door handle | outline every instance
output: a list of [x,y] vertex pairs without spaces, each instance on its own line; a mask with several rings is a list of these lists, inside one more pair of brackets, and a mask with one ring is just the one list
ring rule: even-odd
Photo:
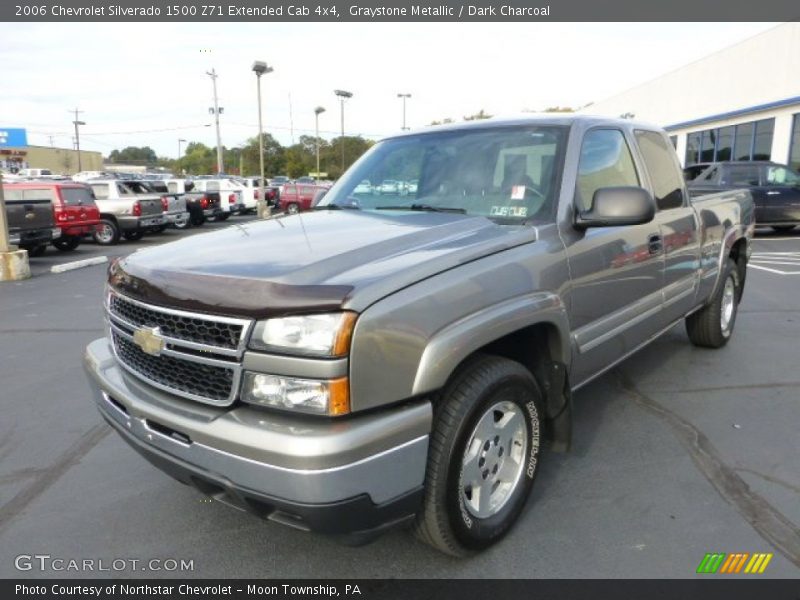
[[648,237],[648,250],[650,254],[656,254],[660,253],[663,247],[663,243],[662,238],[660,234],[653,234]]

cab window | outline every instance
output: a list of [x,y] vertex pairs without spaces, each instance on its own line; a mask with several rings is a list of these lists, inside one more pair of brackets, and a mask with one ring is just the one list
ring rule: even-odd
[[664,136],[656,132],[641,130],[635,130],[635,136],[651,182],[658,210],[664,210],[683,206],[684,200],[683,183],[674,149]]

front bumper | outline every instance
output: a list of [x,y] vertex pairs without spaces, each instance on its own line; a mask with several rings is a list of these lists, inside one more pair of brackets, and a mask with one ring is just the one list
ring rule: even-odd
[[293,527],[333,534],[347,534],[371,531],[414,515],[421,503],[431,417],[431,405],[425,402],[389,409],[376,414],[340,419],[320,419],[276,414],[243,405],[222,409],[176,398],[140,382],[119,367],[105,338],[88,345],[84,361],[101,415],[136,450],[161,470],[221,501]]

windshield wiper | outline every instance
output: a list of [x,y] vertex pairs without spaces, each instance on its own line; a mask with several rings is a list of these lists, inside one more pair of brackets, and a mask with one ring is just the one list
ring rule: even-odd
[[313,207],[312,210],[342,210],[346,209],[355,210],[360,210],[359,206],[352,204],[338,205],[340,204],[330,204],[326,205],[318,205]]
[[467,213],[466,209],[457,207],[438,207],[427,204],[413,204],[409,205],[381,206],[374,208],[377,210],[408,210],[415,211],[438,212],[447,212],[463,214]]

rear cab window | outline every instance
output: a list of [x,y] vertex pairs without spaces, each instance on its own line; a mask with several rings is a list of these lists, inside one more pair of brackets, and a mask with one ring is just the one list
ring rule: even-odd
[[759,165],[743,164],[728,165],[724,170],[721,183],[725,185],[749,187],[760,185],[760,169]]
[[68,206],[89,205],[93,204],[93,200],[91,192],[87,188],[67,187],[63,187],[59,189],[63,205]]
[[664,136],[656,132],[643,130],[635,130],[635,137],[644,162],[645,168],[649,176],[658,210],[664,210],[684,206],[684,183],[680,173],[680,169],[674,149]]

